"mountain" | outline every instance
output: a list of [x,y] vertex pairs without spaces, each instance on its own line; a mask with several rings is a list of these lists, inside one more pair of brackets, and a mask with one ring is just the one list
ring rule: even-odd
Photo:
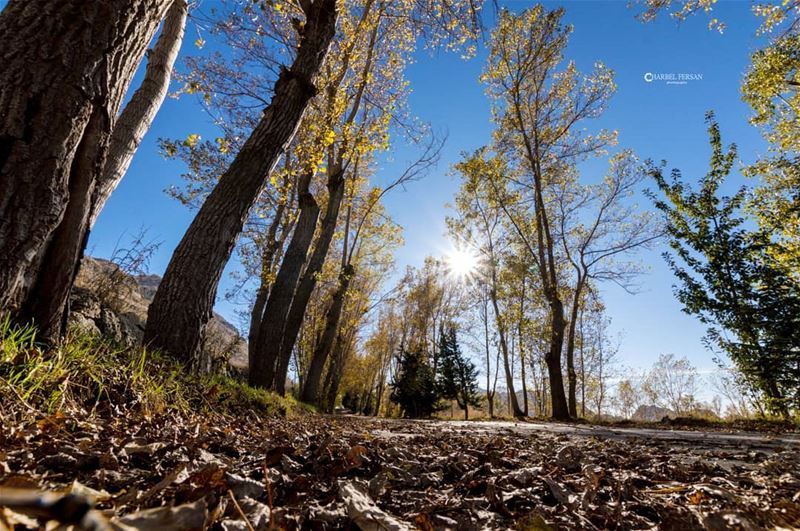
[[[107,260],[88,256],[83,259],[70,300],[70,325],[85,333],[102,334],[128,345],[139,344],[142,339],[149,305],[153,298],[161,279],[158,275],[129,275],[116,264]],[[219,368],[227,364],[236,370],[247,371],[247,345],[235,326],[215,312],[207,327],[204,349],[209,352]]]

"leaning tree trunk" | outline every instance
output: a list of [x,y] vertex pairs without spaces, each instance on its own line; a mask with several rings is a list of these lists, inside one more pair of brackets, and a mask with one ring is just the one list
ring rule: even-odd
[[[0,309],[7,311],[17,320],[29,320],[38,314],[37,324],[45,329],[44,338],[62,327],[58,301],[65,300],[76,264],[74,249],[54,247],[64,234],[81,233],[78,244],[82,246],[95,186],[105,161],[115,117],[136,69],[169,4],[169,0],[111,0],[103,2],[87,2],[83,0],[11,0],[0,15]],[[55,278],[42,276],[41,267],[56,261],[62,274]],[[48,299],[38,305],[34,299]]]
[[[342,170],[335,170],[329,179],[328,186],[329,194],[325,214],[321,223],[319,234],[314,244],[314,249],[292,299],[291,306],[287,315],[280,341],[272,343],[266,342],[259,344],[264,347],[263,356],[269,359],[275,359],[275,373],[272,384],[272,388],[281,395],[285,394],[285,383],[288,371],[289,362],[310,300],[317,283],[318,276],[323,267],[336,229],[339,211],[344,194],[345,183]],[[270,326],[271,323],[262,322],[262,326]]]
[[334,351],[325,383],[325,395],[322,403],[325,412],[329,413],[333,413],[340,383],[343,375],[345,361],[351,347],[349,343],[345,346],[345,339],[340,335],[335,344]]
[[311,244],[319,215],[320,209],[309,189],[312,174],[305,174],[300,184],[298,196],[299,216],[294,228],[291,239],[275,279],[270,289],[269,296],[263,310],[263,314],[257,317],[258,326],[254,345],[250,345],[249,356],[249,383],[254,386],[266,388],[271,386],[274,378],[276,362],[276,358],[264,356],[264,345],[271,345],[280,342],[286,320],[303,266],[306,261],[308,250]]
[[301,400],[308,403],[318,403],[322,376],[326,362],[333,349],[334,342],[336,337],[347,291],[354,271],[352,265],[347,265],[340,275],[339,284],[333,295],[331,305],[328,310],[322,336],[314,351],[312,359],[307,372],[301,396]]
[[89,227],[93,226],[109,197],[119,184],[126,173],[136,152],[166,97],[169,87],[173,68],[181,47],[188,13],[187,0],[174,0],[165,17],[161,31],[155,45],[148,55],[146,68],[143,80],[126,105],[116,122],[110,141],[107,158],[100,178],[96,187]]
[[[262,252],[259,284],[250,313],[250,324],[248,332],[248,356],[252,357],[255,352],[260,320],[267,302],[272,282],[271,278],[276,261],[280,256],[279,249],[282,249],[288,228],[289,219],[285,225],[284,215],[286,211],[286,202],[280,202],[276,210],[266,236],[267,243]],[[277,230],[283,223],[284,225],[283,231],[280,238],[277,237]]]
[[211,316],[219,280],[250,210],[283,151],[292,139],[310,100],[318,92],[312,81],[319,70],[335,32],[337,14],[335,0],[316,0],[308,6],[297,55],[291,67],[282,70],[275,85],[275,93],[262,118],[228,169],[205,201],[174,253],[149,309],[144,340],[152,347],[163,349],[201,371],[209,370],[209,363],[201,358],[200,347],[205,327]]
[[171,71],[179,50],[187,14],[186,0],[175,0],[167,13],[162,31],[149,57],[144,79],[114,125],[109,143],[107,156],[100,176],[93,182],[91,169],[75,169],[77,177],[70,185],[70,199],[64,217],[54,233],[43,260],[38,279],[28,296],[21,313],[26,319],[38,323],[41,336],[52,342],[65,332],[69,294],[78,271],[91,227],[103,206],[124,175],[144,135],[149,128],[167,93]]

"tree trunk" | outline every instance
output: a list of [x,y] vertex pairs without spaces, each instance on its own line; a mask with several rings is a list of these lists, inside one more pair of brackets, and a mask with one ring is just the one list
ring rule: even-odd
[[[142,85],[135,93],[114,125],[109,142],[108,153],[100,176],[94,182],[92,167],[78,167],[82,158],[84,162],[94,158],[83,155],[76,157],[75,178],[70,183],[70,200],[63,218],[53,235],[52,242],[44,256],[38,280],[30,293],[22,314],[28,320],[38,323],[40,335],[51,343],[65,332],[68,314],[67,309],[69,295],[80,265],[91,228],[105,203],[124,175],[144,135],[148,130],[166,95],[172,67],[179,50],[187,14],[186,0],[175,0],[167,13],[162,32],[150,56]],[[94,149],[91,145],[87,144],[88,149]]]
[[[281,154],[292,139],[310,100],[317,92],[312,80],[318,71],[334,36],[337,16],[335,0],[316,0],[308,6],[297,55],[290,69],[283,69],[275,85],[275,93],[261,120],[217,185],[206,200],[175,251],[149,310],[144,342],[153,347],[163,349],[201,371],[209,369],[209,363],[200,357],[200,346],[205,327],[212,314],[218,282],[249,212],[261,191],[265,179],[271,173]],[[250,378],[260,374],[251,365]]]
[[262,253],[261,262],[261,273],[259,284],[250,314],[250,325],[248,331],[248,355],[250,359],[255,355],[260,322],[268,299],[272,283],[270,279],[279,253],[278,250],[283,247],[289,223],[284,226],[280,239],[276,238],[279,226],[284,222],[284,214],[286,210],[286,202],[281,202],[278,206],[267,233],[266,240],[267,244]]
[[570,319],[567,334],[567,345],[566,358],[568,381],[568,410],[571,417],[577,418],[577,401],[576,397],[577,391],[577,377],[574,359],[576,330],[581,297],[584,283],[583,278],[579,273],[573,297],[572,306],[570,313]]
[[339,211],[344,193],[345,184],[342,169],[334,169],[330,175],[328,185],[329,194],[325,214],[321,223],[319,234],[314,244],[314,248],[292,299],[291,306],[286,319],[280,341],[273,343],[264,343],[265,355],[268,359],[274,357],[277,361],[273,385],[274,390],[283,396],[285,392],[285,384],[289,362],[304,316],[329,250],[336,229]]
[[325,325],[321,339],[315,349],[305,380],[305,385],[302,390],[301,401],[309,403],[318,403],[321,379],[326,362],[332,350],[338,329],[347,290],[354,271],[351,265],[340,274],[339,285],[333,296],[331,305],[327,312]]
[[[382,403],[383,394],[384,388],[384,384],[381,382],[379,382],[376,397],[376,404],[374,414],[373,416],[378,417],[380,416],[380,410]],[[380,376],[383,377],[383,374]]]
[[[376,417],[380,416],[380,412],[384,393],[385,389],[386,373],[386,366],[382,358],[382,364],[380,369],[378,387],[376,399],[375,415]],[[391,356],[391,353],[388,355]]]
[[524,362],[524,358],[521,358],[521,385],[523,396],[523,405],[522,412],[526,419],[529,415],[529,407],[528,392],[526,378],[525,366]]
[[563,315],[563,306],[558,298],[551,303],[551,338],[549,350],[546,356],[552,405],[552,417],[557,420],[570,420],[570,415],[564,390],[561,362],[562,347],[566,325]]
[[[115,0],[88,3],[82,0],[11,0],[0,15],[0,307],[19,321],[34,319],[42,329],[41,337],[52,340],[62,330],[64,309],[79,255],[85,241],[92,196],[107,154],[110,136],[121,101],[170,0]],[[77,234],[71,241],[63,241],[64,235]]]
[[524,351],[523,334],[524,307],[525,291],[525,276],[523,276],[521,284],[520,311],[518,321],[518,347],[520,360],[521,374],[521,382],[523,397],[523,412],[526,419],[529,415],[529,401],[526,378],[525,359]]
[[314,234],[320,210],[318,205],[308,189],[312,175],[305,175],[298,198],[300,215],[293,232],[292,237],[270,292],[263,314],[258,321],[258,332],[254,347],[250,349],[249,370],[249,381],[251,385],[266,388],[272,386],[275,373],[276,356],[267,356],[266,347],[280,342],[286,320],[303,266]]
[[332,413],[334,409],[343,370],[345,358],[349,347],[344,345],[345,340],[340,334],[336,340],[333,354],[324,386],[325,392],[324,400],[322,402],[322,406],[325,412]]
[[501,349],[503,357],[509,404],[513,416],[519,418],[524,416],[519,406],[515,391],[511,369],[505,331],[500,312],[496,294],[493,286],[490,291],[490,295],[495,313]]
[[105,204],[126,173],[135,154],[143,138],[148,131],[168,92],[173,68],[182,44],[188,11],[186,0],[174,0],[165,17],[161,32],[153,49],[149,52],[144,78],[118,118],[111,136],[108,154],[101,176],[96,187],[89,227],[93,227],[96,220]]
[[99,113],[95,113],[86,132],[91,136],[79,147],[73,166],[74,176],[69,180],[69,199],[63,218],[52,234],[51,240],[45,251],[37,278],[20,310],[21,321],[35,323],[42,338],[48,343],[53,343],[65,333],[68,299],[74,279],[77,274],[81,256],[88,237],[88,225],[95,182],[91,167],[87,167],[87,163],[95,158],[100,140],[89,131],[98,131],[105,127],[106,117]]
[[[487,369],[486,376],[486,394],[489,417],[494,418],[493,400],[494,396],[491,387],[491,380],[490,378],[491,372],[489,342],[488,319],[488,304],[484,295],[482,302],[482,314],[484,329],[484,344],[486,359],[486,365]],[[496,366],[496,372],[498,369]]]
[[585,360],[585,341],[583,323],[584,311],[581,310],[579,319],[580,325],[580,340],[581,344],[580,353],[581,377],[581,400],[582,410],[581,417],[586,418],[586,383]]

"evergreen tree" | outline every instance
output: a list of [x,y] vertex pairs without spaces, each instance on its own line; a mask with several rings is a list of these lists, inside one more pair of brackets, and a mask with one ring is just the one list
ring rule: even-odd
[[439,392],[443,398],[456,401],[460,409],[464,411],[465,419],[469,419],[469,406],[478,407],[480,403],[477,380],[478,372],[474,364],[462,354],[457,341],[455,328],[451,325],[446,334],[442,331],[440,335],[439,354],[439,369],[438,382]]
[[732,196],[720,197],[718,193],[736,160],[736,147],[723,150],[718,124],[710,113],[707,118],[712,149],[711,170],[701,181],[699,191],[694,192],[682,181],[680,173],[674,169],[671,183],[663,177],[661,167],[650,167],[650,174],[667,200],[654,198],[656,207],[665,214],[667,235],[675,256],[665,253],[665,258],[680,282],[675,292],[687,313],[696,315],[710,326],[706,342],[725,351],[754,389],[762,393],[772,411],[786,415],[800,404],[800,285],[776,257],[774,249],[778,244],[772,235],[762,230],[749,230],[741,214],[748,190],[742,187]]
[[401,352],[398,362],[398,372],[395,379],[391,384],[392,390],[390,399],[400,406],[403,416],[407,418],[416,418],[429,417],[435,412],[439,410],[438,403],[440,398],[434,372],[422,350],[413,350]]

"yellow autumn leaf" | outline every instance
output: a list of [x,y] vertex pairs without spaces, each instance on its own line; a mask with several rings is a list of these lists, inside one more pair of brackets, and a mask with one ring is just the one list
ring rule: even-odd
[[201,137],[197,134],[189,134],[183,143],[186,147],[193,148],[194,148]]
[[229,152],[229,145],[227,141],[223,138],[218,136],[215,140],[218,146],[218,150],[222,153],[224,154]]

